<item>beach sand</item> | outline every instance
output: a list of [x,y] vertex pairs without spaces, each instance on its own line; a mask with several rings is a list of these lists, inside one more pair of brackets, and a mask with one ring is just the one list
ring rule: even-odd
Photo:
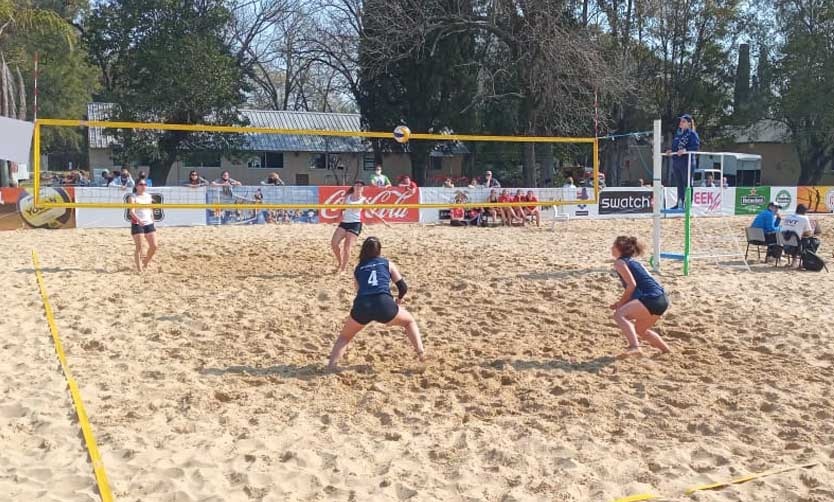
[[[329,244],[333,226],[303,225],[160,229],[161,252],[145,276],[132,272],[132,243],[126,230],[24,231],[3,233],[3,357],[0,368],[5,387],[0,414],[0,491],[18,494],[10,500],[95,500],[93,476],[52,347],[29,258],[32,247],[38,250],[68,360],[81,389],[117,501],[385,501],[606,501],[636,493],[655,493],[667,500],[726,501],[834,501],[834,312],[831,307],[834,275],[754,265],[753,272],[696,261],[691,277],[682,277],[679,264],[665,262],[661,278],[673,305],[658,326],[674,353],[622,362],[611,358],[626,345],[607,308],[622,292],[611,271],[610,246],[616,234],[632,234],[647,240],[652,226],[648,220],[571,221],[540,229],[460,229],[437,226],[371,227],[364,235],[377,235],[409,281],[407,303],[422,328],[429,361],[422,366],[400,331],[373,325],[357,336],[339,375],[323,371],[327,356],[353,297],[351,276],[334,276]],[[766,470],[811,462],[819,464],[719,490],[683,497],[686,488]],[[732,229],[741,234],[747,218],[696,220],[697,252]],[[682,222],[664,222],[666,249],[680,248]],[[830,258],[834,235],[829,218],[821,254]]]

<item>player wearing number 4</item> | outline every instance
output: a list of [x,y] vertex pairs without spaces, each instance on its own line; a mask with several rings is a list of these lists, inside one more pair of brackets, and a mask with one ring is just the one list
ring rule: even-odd
[[[349,343],[367,324],[374,321],[390,326],[404,327],[406,335],[414,348],[420,360],[424,360],[424,351],[418,326],[412,315],[400,305],[407,290],[407,285],[396,266],[381,256],[381,242],[375,237],[368,237],[363,243],[358,264],[354,272],[355,285],[357,293],[350,313],[330,354],[328,368],[335,369],[339,360],[345,352]],[[399,291],[396,301],[392,296],[390,289],[392,280]]]

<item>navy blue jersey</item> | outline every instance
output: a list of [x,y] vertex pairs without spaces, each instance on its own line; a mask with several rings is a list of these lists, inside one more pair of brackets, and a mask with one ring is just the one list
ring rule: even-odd
[[[632,295],[632,300],[637,300],[643,298],[655,298],[665,295],[665,291],[659,283],[648,271],[643,264],[631,258],[620,258],[625,262],[635,281],[636,287]],[[621,282],[625,285],[625,281],[620,277]]]
[[391,280],[388,260],[382,257],[378,257],[363,262],[358,265],[353,273],[358,283],[358,287],[357,296],[364,296],[382,294],[391,294],[390,289],[390,284]]

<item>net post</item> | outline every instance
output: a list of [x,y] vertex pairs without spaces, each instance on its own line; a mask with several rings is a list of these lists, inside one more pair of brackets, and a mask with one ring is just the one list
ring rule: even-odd
[[653,258],[652,265],[655,272],[660,272],[661,232],[661,211],[665,201],[663,194],[663,188],[661,183],[662,171],[661,140],[661,120],[654,120],[653,125],[653,212]]
[[35,119],[33,137],[33,170],[34,178],[33,182],[34,194],[33,193],[34,201],[34,207],[39,208],[41,168],[40,156],[41,146],[41,139],[40,122]]
[[600,196],[599,181],[599,140],[595,137],[593,141],[593,177],[594,197],[594,201],[591,202],[591,204],[598,204]]
[[685,211],[684,244],[684,262],[683,267],[684,276],[689,276],[691,245],[691,216],[692,194],[692,188],[691,186],[687,188],[685,196]]

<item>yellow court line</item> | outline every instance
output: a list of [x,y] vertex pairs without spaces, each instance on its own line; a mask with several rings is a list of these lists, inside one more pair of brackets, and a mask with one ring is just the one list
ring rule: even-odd
[[[35,122],[45,126],[76,127],[93,127],[119,129],[167,130],[180,131],[249,134],[254,133],[265,134],[309,135],[322,136],[393,139],[393,132],[351,131],[339,130],[301,129],[195,124],[154,123],[150,122],[102,121],[42,118]],[[511,142],[551,143],[588,143],[596,145],[598,139],[587,137],[510,136],[461,134],[444,134],[412,133],[409,138],[419,140],[456,141]]]
[[661,497],[653,494],[637,494],[633,495],[614,500],[613,502],[637,502],[656,499]]
[[810,468],[818,464],[816,462],[807,464],[792,466],[739,477],[728,481],[702,485],[688,489],[685,493],[687,496],[699,491],[711,490],[737,484],[741,484],[755,479],[782,473],[794,470]]
[[113,497],[109,485],[104,466],[83,403],[78,386],[70,370],[58,332],[53,311],[49,302],[44,280],[41,272],[39,258],[37,252],[33,249],[32,258],[36,277],[55,349],[65,376],[82,431],[86,446],[93,466],[94,472],[102,502],[113,502]]

